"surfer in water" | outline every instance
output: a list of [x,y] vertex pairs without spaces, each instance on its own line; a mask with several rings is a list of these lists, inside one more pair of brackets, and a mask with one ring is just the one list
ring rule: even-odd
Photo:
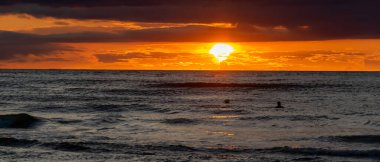
[[274,108],[284,108],[281,103],[282,102],[277,102],[277,106]]

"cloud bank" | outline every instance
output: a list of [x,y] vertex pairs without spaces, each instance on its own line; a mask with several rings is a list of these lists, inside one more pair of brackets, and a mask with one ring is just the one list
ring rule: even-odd
[[[134,1],[112,0],[104,0],[94,1],[84,0],[80,1],[70,0],[49,1],[43,0],[5,0],[0,3],[0,13],[7,14],[29,14],[38,17],[47,17],[81,19],[114,20],[141,22],[166,23],[210,23],[217,22],[234,23],[247,27],[252,26],[269,27],[284,26],[292,33],[286,38],[269,37],[270,40],[291,40],[320,39],[380,38],[380,27],[378,7],[380,5],[380,1],[374,0],[294,0],[184,0],[180,1],[174,0],[144,0]],[[306,26],[308,27],[308,34],[302,33],[299,29]],[[240,29],[238,31],[245,32]]]
[[57,44],[52,42],[44,37],[30,34],[23,34],[19,33],[11,32],[0,31],[0,60],[4,60],[21,59],[26,56],[31,55],[40,56],[56,54],[56,52],[61,51],[77,51],[74,48],[67,46]]

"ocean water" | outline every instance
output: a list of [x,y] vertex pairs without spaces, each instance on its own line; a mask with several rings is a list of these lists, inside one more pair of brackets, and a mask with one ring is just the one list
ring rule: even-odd
[[[0,160],[9,161],[188,161],[380,161],[380,73],[370,72],[243,72],[221,71],[118,71],[44,70],[0,70]],[[6,124],[11,120],[3,115],[24,113],[35,117],[36,121],[20,121],[32,123],[25,128],[13,128]],[[279,100],[285,108],[275,108]]]

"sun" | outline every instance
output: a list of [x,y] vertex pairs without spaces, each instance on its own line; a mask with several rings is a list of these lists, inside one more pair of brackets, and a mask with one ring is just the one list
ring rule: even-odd
[[210,49],[209,53],[214,55],[215,57],[218,61],[220,63],[226,60],[228,57],[234,50],[232,46],[224,43],[218,43],[216,44]]

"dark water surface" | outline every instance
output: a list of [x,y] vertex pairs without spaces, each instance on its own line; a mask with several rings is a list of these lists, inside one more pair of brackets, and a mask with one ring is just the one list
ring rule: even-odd
[[[0,159],[5,160],[85,161],[276,161],[380,161],[380,73],[338,72],[253,72],[183,71],[76,71],[54,70],[0,70],[0,115],[24,113],[37,118],[26,128],[10,128],[9,117],[0,116]],[[277,101],[281,101],[285,109],[275,108]],[[230,102],[224,103],[227,98]]]

